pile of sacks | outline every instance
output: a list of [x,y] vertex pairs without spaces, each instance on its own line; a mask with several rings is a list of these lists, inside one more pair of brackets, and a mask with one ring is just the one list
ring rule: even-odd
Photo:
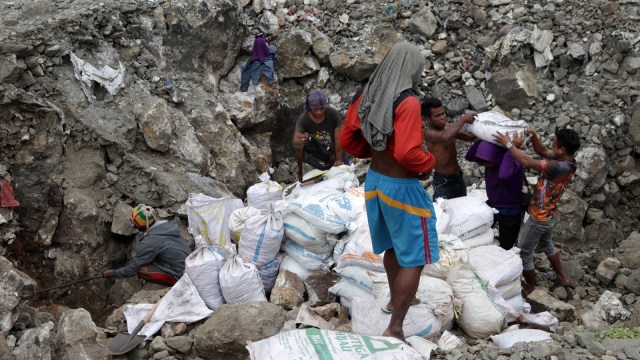
[[[261,182],[249,188],[247,194],[247,206],[237,199],[209,199],[209,204],[197,208],[192,205],[204,202],[203,195],[192,195],[187,204],[190,230],[196,239],[204,239],[201,246],[187,260],[186,270],[208,307],[214,309],[224,303],[234,304],[252,301],[265,301],[280,270],[289,270],[304,280],[315,271],[335,271],[340,279],[329,291],[339,297],[342,306],[350,308],[353,332],[365,336],[380,336],[387,326],[391,315],[386,310],[390,295],[389,285],[383,264],[383,254],[374,254],[365,208],[364,190],[358,183],[353,166],[344,165],[330,169],[321,182],[305,186],[298,183],[285,188],[270,180],[267,174],[261,175]],[[494,210],[485,204],[486,193],[472,187],[468,196],[450,200],[440,200],[435,204],[441,261],[424,267],[416,297],[421,301],[411,306],[403,326],[405,335],[433,338],[457,324],[471,337],[486,338],[504,331],[508,322],[516,320],[532,322],[552,329],[557,320],[549,315],[528,314],[529,307],[520,295],[520,277],[522,267],[517,248],[507,251],[493,245],[494,233],[492,227]]]
[[[285,191],[281,185],[270,180],[269,174],[261,174],[260,182],[247,189],[247,206],[240,200],[233,197],[212,198],[202,194],[191,194],[185,206],[189,222],[189,230],[196,240],[197,249],[186,259],[185,269],[207,306],[213,310],[224,303],[236,304],[254,301],[267,301],[267,295],[273,287],[280,269],[287,269],[305,279],[315,270],[329,270],[333,263],[333,251],[340,235],[354,230],[357,210],[352,204],[356,199],[350,200],[344,190],[358,185],[354,167],[345,165],[333,168],[324,174],[324,182],[305,187],[296,184]],[[361,195],[362,199],[361,209],[364,209],[364,199]]]

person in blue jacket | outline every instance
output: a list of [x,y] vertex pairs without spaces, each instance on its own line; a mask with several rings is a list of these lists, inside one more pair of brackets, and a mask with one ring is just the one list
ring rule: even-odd
[[274,79],[274,61],[277,60],[277,48],[273,45],[268,45],[266,40],[263,34],[258,34],[255,38],[251,58],[244,66],[241,73],[241,85],[240,89],[243,93],[247,91],[251,81],[254,85],[258,84],[261,75],[265,76],[269,84],[272,84]]

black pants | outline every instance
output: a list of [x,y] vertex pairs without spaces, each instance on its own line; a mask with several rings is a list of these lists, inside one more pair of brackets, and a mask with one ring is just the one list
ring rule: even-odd
[[512,248],[517,242],[522,220],[522,214],[512,215],[506,215],[496,214],[493,219],[498,223],[499,233],[499,241],[500,245],[503,249],[508,250]]

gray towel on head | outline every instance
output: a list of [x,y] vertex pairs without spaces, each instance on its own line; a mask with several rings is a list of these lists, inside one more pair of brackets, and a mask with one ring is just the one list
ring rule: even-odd
[[377,67],[364,88],[361,102],[358,108],[358,115],[360,119],[362,132],[368,142],[374,150],[381,151],[386,149],[387,137],[393,130],[393,103],[403,90],[415,88],[419,84],[425,63],[424,57],[415,46],[407,42],[401,42],[395,44],[385,56],[382,61]]

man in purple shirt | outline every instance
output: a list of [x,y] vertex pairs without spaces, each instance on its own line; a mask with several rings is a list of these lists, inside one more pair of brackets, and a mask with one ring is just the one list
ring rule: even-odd
[[[486,189],[488,197],[488,205],[500,211],[495,216],[495,220],[498,224],[500,246],[507,251],[514,246],[517,242],[521,224],[523,211],[522,204],[524,195],[522,190],[525,179],[524,167],[509,153],[507,149],[483,140],[479,140],[472,145],[465,156],[466,160],[484,165]],[[514,139],[513,146],[522,146],[521,137],[517,144]]]

